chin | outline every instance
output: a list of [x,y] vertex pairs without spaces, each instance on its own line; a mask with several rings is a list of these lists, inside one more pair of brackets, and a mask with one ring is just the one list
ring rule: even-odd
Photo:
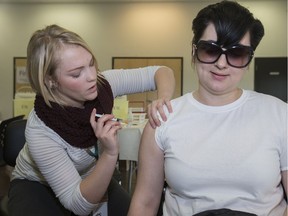
[[98,94],[96,91],[95,93],[88,95],[87,94],[86,100],[91,101],[97,98]]

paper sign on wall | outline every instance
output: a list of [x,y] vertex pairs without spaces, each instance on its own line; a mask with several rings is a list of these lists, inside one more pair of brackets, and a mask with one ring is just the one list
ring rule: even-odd
[[114,105],[112,113],[113,113],[116,118],[119,118],[123,120],[127,120],[128,114],[128,104],[129,104],[127,100],[127,97],[125,96],[121,96],[123,97],[118,97],[114,99]]

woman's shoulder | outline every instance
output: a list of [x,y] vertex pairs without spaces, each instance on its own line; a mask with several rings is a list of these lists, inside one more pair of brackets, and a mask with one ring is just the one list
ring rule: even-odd
[[34,108],[33,110],[32,108],[32,110],[29,114],[27,119],[26,130],[29,129],[37,129],[39,130],[44,128],[47,127],[44,123],[37,115]]
[[65,143],[65,141],[54,131],[45,124],[37,115],[34,109],[32,109],[27,119],[25,134],[28,145],[34,143],[35,140],[43,139],[44,140],[46,139],[53,140],[58,143]]
[[282,100],[272,95],[270,95],[254,91],[250,90],[245,90],[246,94],[247,94],[249,99],[255,101],[259,104],[263,104],[264,103],[268,105],[277,106],[285,108],[287,108],[287,102],[285,102]]
[[174,108],[177,109],[177,107],[181,107],[182,106],[186,103],[190,103],[192,99],[192,92],[188,92],[190,93],[187,93],[179,97],[175,98],[171,100],[171,104],[173,108],[174,110]]
[[[171,100],[171,104],[173,112],[171,113],[170,114],[166,106],[164,107],[163,108],[165,113],[168,118],[168,120],[174,119],[177,116],[182,112],[183,108],[186,108],[188,104],[191,104],[192,93],[187,93],[179,97],[175,98]],[[162,122],[164,123],[163,120]]]

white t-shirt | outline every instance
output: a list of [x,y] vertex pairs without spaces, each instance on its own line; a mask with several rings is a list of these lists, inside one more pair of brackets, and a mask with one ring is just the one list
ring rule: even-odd
[[[18,156],[15,168],[12,174],[12,180],[17,178],[37,181],[50,186],[62,204],[64,206],[78,215],[87,215],[93,210],[98,208],[97,204],[89,203],[81,194],[79,186],[82,180],[92,169],[96,163],[95,158],[88,154],[86,150],[74,147],[70,145],[56,133],[42,122],[38,117],[33,109],[28,118],[25,134],[26,138],[26,143]],[[133,93],[142,92],[156,89],[154,78],[155,73],[159,67],[157,66],[151,66],[151,67],[123,70],[124,69],[104,71],[103,74],[110,83],[114,97],[126,94]],[[37,166],[35,162],[37,160]]]
[[287,155],[287,104],[274,97],[250,91],[243,91],[242,95],[236,102],[223,106],[208,106],[200,103],[189,93],[172,101],[173,111],[168,118],[167,122],[163,122],[161,127],[157,128],[155,137],[158,145],[164,152],[165,162],[164,161],[165,176],[168,186],[166,191],[165,202],[163,211],[165,216],[172,216],[176,215],[189,216],[207,210],[225,208],[253,213],[259,216],[282,216],[287,205],[283,197],[283,190],[281,184],[281,171],[288,170]]

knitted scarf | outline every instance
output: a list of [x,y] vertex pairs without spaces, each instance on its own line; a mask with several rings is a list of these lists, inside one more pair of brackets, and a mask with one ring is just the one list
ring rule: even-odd
[[47,126],[53,130],[58,134],[68,143],[72,146],[80,148],[88,148],[96,145],[97,139],[94,133],[93,129],[90,124],[90,116],[93,108],[96,108],[98,114],[109,114],[112,112],[113,104],[113,95],[110,84],[103,78],[103,82],[98,87],[98,95],[96,99],[92,101],[88,101],[84,103],[84,108],[70,107],[63,107],[58,104],[54,102],[51,102],[52,108],[48,106],[45,102],[43,97],[39,95],[36,96],[35,101],[35,111],[37,115]]

